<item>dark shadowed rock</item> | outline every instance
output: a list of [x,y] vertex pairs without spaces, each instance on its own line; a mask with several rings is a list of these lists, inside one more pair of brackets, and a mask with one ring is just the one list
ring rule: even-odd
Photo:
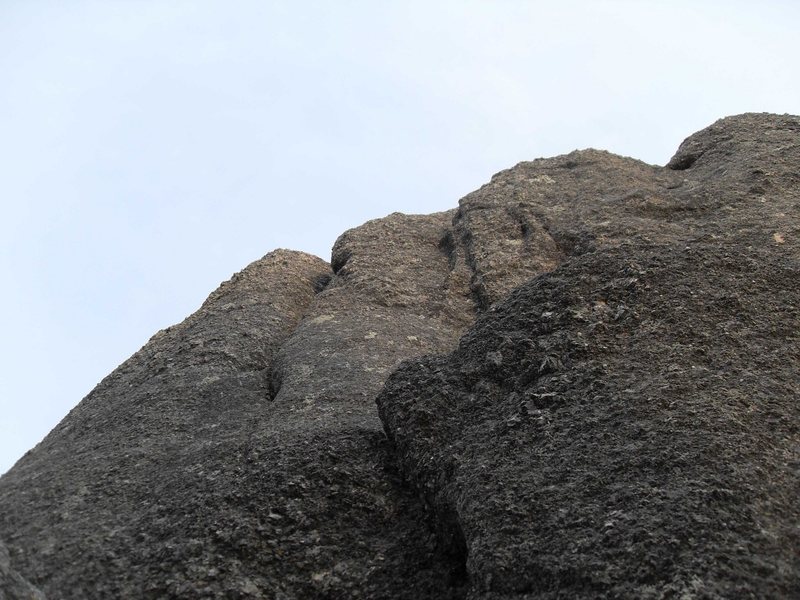
[[[725,120],[689,139],[670,164],[684,169],[675,173],[595,152],[524,164],[494,178],[512,189],[483,211],[531,210],[556,240],[579,240],[563,252],[559,267],[526,283],[478,320],[451,355],[408,362],[391,377],[377,403],[404,472],[436,516],[441,537],[464,556],[471,583],[470,598],[622,597],[797,597],[800,593],[800,510],[795,498],[800,497],[800,345],[800,257],[798,242],[800,137],[797,118],[749,115]],[[555,181],[562,168],[570,216],[561,214],[554,194],[538,191],[545,176]],[[515,276],[502,273],[492,283],[501,290]],[[741,190],[758,169],[761,185]],[[475,196],[467,196],[461,210],[474,210]],[[620,192],[633,186],[642,191],[628,197]]]
[[688,139],[665,169],[592,149],[519,164],[462,200],[457,210],[429,215],[390,215],[345,232],[333,247],[331,265],[302,253],[277,250],[225,283],[188,320],[157,335],[86,397],[51,434],[0,480],[0,596],[27,598],[40,589],[50,598],[311,598],[712,597],[791,597],[798,594],[798,360],[798,117],[746,114],[722,120]]
[[798,402],[800,298],[798,262],[760,249],[710,248],[694,243],[686,248],[651,247],[606,250],[589,254],[523,286],[478,322],[451,356],[407,364],[392,376],[378,402],[405,471],[434,509],[446,535],[464,551],[475,597],[558,597],[682,597],[795,597],[798,592],[800,442]]

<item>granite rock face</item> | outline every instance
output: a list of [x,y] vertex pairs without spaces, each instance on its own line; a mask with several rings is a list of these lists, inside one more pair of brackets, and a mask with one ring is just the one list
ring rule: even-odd
[[800,578],[800,434],[798,430],[800,290],[800,118],[752,114],[724,119],[687,139],[665,168],[594,150],[518,164],[462,200],[457,210],[424,216],[393,214],[344,233],[333,247],[331,264],[299,252],[274,251],[224,284],[187,321],[160,333],[96,387],[49,436],[0,479],[0,598],[338,598],[797,597]]

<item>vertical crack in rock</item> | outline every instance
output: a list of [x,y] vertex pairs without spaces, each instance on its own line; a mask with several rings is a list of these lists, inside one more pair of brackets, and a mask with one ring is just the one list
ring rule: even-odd
[[452,212],[425,216],[396,214],[370,222],[341,236],[334,247],[333,256],[347,256],[328,288],[318,296],[305,320],[284,344],[278,357],[275,377],[280,381],[276,404],[287,403],[288,411],[310,413],[308,418],[317,418],[328,411],[338,412],[343,403],[354,404],[350,409],[374,417],[372,401],[390,372],[405,358],[449,350],[474,317],[467,293],[465,275],[456,264],[460,259],[440,251],[442,237],[448,235]]
[[528,191],[525,187],[508,185],[496,177],[492,182],[461,200],[455,223],[465,248],[468,263],[472,271],[471,283],[475,301],[480,310],[485,310],[529,277],[551,270],[563,260],[563,253],[536,213],[536,204],[527,200]]
[[272,418],[276,432],[304,440],[303,460],[314,460],[313,472],[307,466],[292,468],[293,459],[285,458],[275,471],[293,470],[305,473],[307,488],[297,509],[303,511],[305,528],[319,532],[316,544],[329,550],[316,567],[319,575],[310,594],[353,594],[356,589],[369,598],[460,598],[463,574],[462,562],[440,549],[416,497],[399,478],[373,402],[390,372],[404,359],[451,350],[464,329],[472,322],[474,315],[467,288],[467,273],[456,248],[446,246],[454,211],[425,216],[396,214],[367,223],[340,236],[332,251],[336,274],[324,291],[318,295],[302,323],[281,346],[273,376],[274,398]]
[[333,279],[333,275],[330,273],[325,273],[315,278],[314,283],[314,290],[316,294],[323,292],[327,287]]
[[465,222],[466,218],[464,213],[460,207],[454,218],[454,229],[461,244],[464,250],[465,262],[470,270],[470,285],[469,287],[476,310],[482,312],[489,308],[490,303],[476,257],[476,252],[472,232]]
[[455,269],[458,261],[458,251],[453,230],[449,227],[442,236],[438,244],[439,250],[446,256],[448,263],[448,268],[451,272]]

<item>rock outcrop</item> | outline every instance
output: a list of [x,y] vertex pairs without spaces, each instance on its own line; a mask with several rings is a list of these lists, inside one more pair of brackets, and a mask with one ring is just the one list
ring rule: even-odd
[[462,200],[457,210],[425,216],[390,215],[344,233],[334,245],[331,264],[298,252],[274,251],[224,284],[186,321],[158,334],[83,400],[48,437],[0,479],[0,552],[0,598],[329,598],[794,597],[800,596],[800,429],[800,344],[800,117],[750,114],[724,119],[687,139],[665,168],[594,150],[518,164]]

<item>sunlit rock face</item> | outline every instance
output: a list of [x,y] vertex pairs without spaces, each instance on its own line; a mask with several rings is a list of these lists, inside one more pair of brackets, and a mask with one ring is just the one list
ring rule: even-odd
[[429,215],[392,214],[343,233],[333,248],[331,263],[299,252],[276,250],[237,274],[182,323],[163,331],[98,385],[49,435],[0,480],[0,598],[315,598],[800,597],[800,435],[798,431],[800,295],[800,118],[749,113],[721,120],[687,139],[665,168],[592,149],[518,164],[463,199],[456,210]]

